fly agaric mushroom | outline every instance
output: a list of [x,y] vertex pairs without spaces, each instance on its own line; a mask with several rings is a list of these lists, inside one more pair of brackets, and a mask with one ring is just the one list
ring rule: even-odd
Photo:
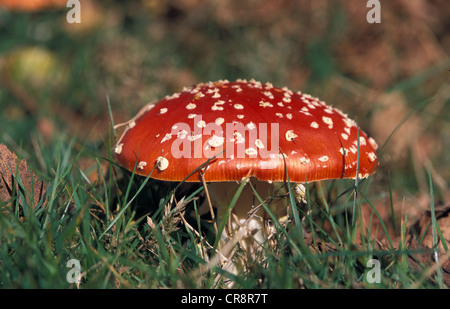
[[[256,81],[237,80],[236,82],[222,81],[202,83],[166,97],[156,104],[147,104],[127,125],[125,131],[115,147],[118,162],[125,168],[138,174],[165,181],[200,182],[199,171],[191,173],[211,158],[203,170],[203,176],[220,218],[236,191],[226,192],[227,184],[235,184],[248,176],[256,179],[256,188],[262,199],[266,198],[273,183],[286,181],[286,169],[290,181],[299,183],[342,178],[364,178],[375,172],[378,165],[375,141],[358,128],[355,122],[340,111],[307,94],[293,92],[286,88],[278,88],[269,83],[263,84]],[[239,225],[245,222],[255,200],[251,190],[246,194],[241,194],[233,210]],[[246,228],[248,233],[261,235],[262,226],[261,217],[254,216]]]

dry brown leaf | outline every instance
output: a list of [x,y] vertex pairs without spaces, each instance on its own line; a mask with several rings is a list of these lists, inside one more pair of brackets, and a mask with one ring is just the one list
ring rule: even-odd
[[[409,242],[411,243],[418,240],[416,239],[421,239],[421,245],[428,248],[433,248],[434,246],[433,236],[431,224],[432,219],[430,210],[426,210],[416,221],[410,228],[410,237]],[[447,244],[450,244],[450,202],[442,204],[437,204],[435,207],[435,211],[436,221],[443,236]],[[438,248],[441,253],[445,251],[441,241],[437,235],[438,244]]]
[[[450,261],[448,253],[446,253],[443,243],[439,236],[437,235],[439,263],[435,259],[436,257],[433,250],[434,244],[431,220],[431,210],[425,210],[422,215],[418,217],[416,221],[409,227],[406,242],[407,249],[418,250],[418,253],[412,254],[409,255],[409,264],[412,269],[421,270],[423,266],[431,268],[429,279],[434,281],[433,277],[436,272],[436,267],[441,267],[443,276],[444,283],[448,286],[450,283]],[[443,203],[439,203],[435,205],[435,212],[436,220],[446,244],[450,244],[450,203],[447,195]],[[419,251],[423,249],[423,253]]]
[[[8,150],[6,146],[0,143],[0,202],[8,203],[16,200],[17,196],[19,199],[19,215],[23,217],[23,206],[25,201],[31,207],[35,208],[44,195],[45,190],[43,182],[39,180],[33,172],[28,169],[26,161],[24,160],[19,161],[16,155]],[[11,210],[15,211],[14,207],[17,203],[13,202],[11,204]]]

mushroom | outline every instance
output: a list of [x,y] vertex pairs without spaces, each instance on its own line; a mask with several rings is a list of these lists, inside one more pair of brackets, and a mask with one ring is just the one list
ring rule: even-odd
[[[239,80],[234,82],[220,81],[199,84],[164,98],[156,104],[148,104],[128,123],[124,132],[114,149],[119,163],[129,170],[158,180],[195,182],[206,181],[213,205],[218,208],[218,220],[223,217],[241,180],[250,179],[262,199],[266,199],[276,188],[275,184],[285,182],[288,176],[290,182],[300,183],[343,178],[365,178],[374,173],[378,165],[375,141],[358,128],[355,122],[340,111],[309,95],[283,88],[278,88],[269,83],[264,84],[253,80]],[[242,235],[244,249],[252,253],[255,249],[252,240],[265,241],[263,208],[258,214],[252,213],[249,221],[249,213],[259,202],[255,199],[253,189],[245,187],[233,209],[232,223],[226,233],[235,232],[245,225]],[[282,213],[284,199],[274,199],[271,206]],[[197,168],[203,164],[203,169]]]

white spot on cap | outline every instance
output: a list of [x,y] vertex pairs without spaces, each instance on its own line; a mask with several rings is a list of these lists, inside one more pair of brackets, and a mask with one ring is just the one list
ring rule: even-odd
[[174,99],[180,97],[180,93],[175,93],[169,96],[166,96],[165,99],[168,100]]
[[162,144],[164,142],[171,139],[172,135],[169,133],[167,133],[161,141]]
[[206,127],[206,122],[204,120],[200,120],[197,124],[198,129],[199,128],[203,128]]
[[247,124],[247,128],[251,130],[252,130],[256,128],[256,125],[252,122],[251,122]]
[[192,103],[190,103],[186,105],[186,109],[191,110],[196,108],[196,104]]
[[169,165],[169,161],[165,158],[160,156],[160,157],[157,158],[156,163],[157,166],[159,170],[163,171],[163,170],[167,169],[168,165]]
[[147,164],[148,163],[144,161],[140,161],[137,166],[137,168],[143,170],[141,169],[145,169],[144,168]]
[[201,99],[200,98],[205,96],[203,93],[199,92],[197,92],[194,97],[195,100]]
[[115,147],[114,151],[115,151],[116,154],[120,154],[122,151],[123,147],[123,143],[118,143]]
[[372,137],[368,137],[370,138],[368,140],[370,145],[376,150],[378,149],[378,145]]
[[224,142],[224,137],[221,137],[214,135],[208,140],[208,144],[212,147],[217,147],[221,146]]
[[318,158],[318,160],[322,162],[327,162],[329,160],[328,156],[325,155]]
[[285,137],[287,141],[291,141],[295,138],[299,136],[293,132],[295,131],[291,130],[289,130],[285,133]]
[[266,82],[265,85],[266,89],[272,89],[273,88],[273,84],[269,82]]
[[269,103],[271,102],[260,101],[259,104],[259,106],[262,106],[263,108],[268,107],[273,107],[273,104]]
[[319,126],[317,122],[313,122],[309,125],[313,128],[318,128]]
[[301,157],[299,160],[302,165],[306,165],[310,164],[310,159],[309,159],[305,157]]
[[283,118],[283,114],[281,113],[276,113],[275,115],[280,118]]
[[291,119],[293,118],[291,113],[287,113],[289,114],[286,114],[286,118]]
[[224,123],[224,118],[219,117],[219,118],[216,119],[215,122],[217,125],[220,125]]
[[333,120],[329,117],[323,116],[322,119],[324,123],[328,125],[329,129],[332,129],[333,127]]
[[255,142],[256,147],[260,149],[264,149],[265,147],[263,143],[260,139],[256,139]]
[[196,114],[189,114],[188,117],[188,119],[192,119],[196,117]]
[[181,139],[185,139],[188,133],[186,130],[182,130],[177,133],[177,138]]
[[344,118],[342,118],[347,127],[352,127],[355,123],[354,121],[346,117]]
[[346,148],[342,147],[341,147],[339,151],[343,156],[347,156],[348,150]]
[[360,145],[366,145],[366,140],[362,135],[361,137],[360,135],[359,140]]
[[360,173],[358,174],[358,178],[363,179],[370,177],[369,176],[369,174],[368,173],[364,174]]
[[168,109],[166,108],[161,108],[160,110],[160,114],[162,114],[166,113]]
[[288,94],[291,95],[292,93],[292,91],[285,86],[284,87],[280,88]]
[[245,166],[241,164],[237,164],[235,165],[238,170],[244,167],[245,167]]
[[275,99],[274,98],[273,94],[269,91],[265,91],[267,92],[263,92],[264,95],[271,99]]
[[247,149],[245,149],[245,154],[249,155],[250,156],[255,155],[257,154],[257,150],[251,147]]
[[243,119],[244,117],[244,115],[240,114],[236,116],[238,117],[236,118]]
[[217,101],[211,108],[211,110],[215,110],[213,111],[217,110],[221,110],[225,109],[221,106],[217,106]]
[[221,106],[218,106],[223,104],[226,102],[222,100],[218,100],[218,102],[217,100],[211,108],[211,110],[222,110],[225,109]]
[[372,163],[374,162],[377,158],[376,154],[373,152],[369,152],[368,154],[369,162]]
[[345,140],[348,140],[348,136],[349,137],[346,133],[341,133],[341,137]]
[[241,104],[234,104],[234,108],[237,109],[242,109],[245,107]]

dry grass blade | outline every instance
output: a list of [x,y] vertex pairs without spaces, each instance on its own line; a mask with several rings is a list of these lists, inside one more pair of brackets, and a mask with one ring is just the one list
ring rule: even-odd
[[175,207],[172,208],[173,202],[174,204],[175,199],[174,195],[172,195],[169,202],[164,207],[164,213],[162,218],[159,224],[155,224],[152,218],[148,216],[147,219],[147,223],[152,231],[160,225],[161,230],[169,234],[179,229],[179,223],[185,218],[183,218],[186,206],[191,202],[198,199],[198,197],[194,197],[186,201],[184,197],[176,203]]

